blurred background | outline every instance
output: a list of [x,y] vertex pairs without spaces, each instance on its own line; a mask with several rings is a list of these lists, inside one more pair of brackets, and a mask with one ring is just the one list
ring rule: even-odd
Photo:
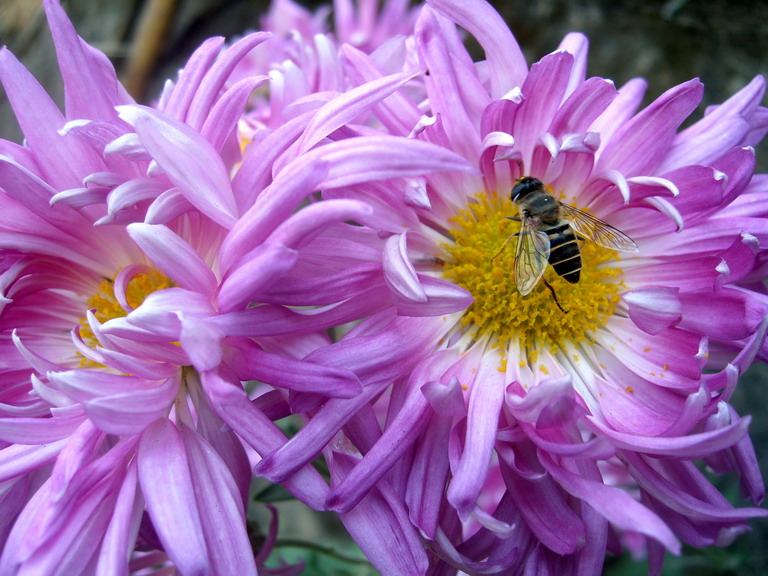
[[[618,87],[634,76],[642,76],[649,82],[648,103],[670,87],[697,76],[705,83],[705,95],[699,116],[707,105],[720,103],[759,74],[768,75],[768,2],[762,0],[512,0],[491,2],[506,19],[531,63],[556,48],[563,36],[570,31],[583,31],[590,38],[589,74],[613,79]],[[269,2],[253,0],[61,0],[82,38],[111,57],[126,86],[139,101],[152,101],[166,78],[173,77],[199,43],[211,35],[233,36],[257,28]],[[306,574],[361,575],[374,574],[341,531],[332,515],[311,515],[294,503],[282,503],[281,520],[285,537],[280,554],[287,559],[302,557],[307,561]],[[0,0],[0,38],[35,75],[59,103],[63,102],[57,63],[39,0]],[[682,558],[667,558],[664,576],[690,574],[755,576],[768,574],[768,520],[753,522],[753,531],[741,536],[727,549],[686,550]],[[737,391],[733,402],[740,413],[753,415],[750,433],[760,458],[764,478],[768,478],[768,370],[762,365],[751,368]],[[0,87],[0,138],[21,142],[22,137],[3,91]],[[604,575],[631,576],[647,573],[647,567],[626,557],[608,559]],[[734,478],[718,478],[722,491],[739,504],[738,483]],[[768,172],[768,145],[762,144],[757,150],[759,171]],[[304,530],[305,545],[293,546],[287,535]],[[279,491],[272,490],[260,499],[283,500]],[[323,3],[306,1],[298,3],[311,8]]]

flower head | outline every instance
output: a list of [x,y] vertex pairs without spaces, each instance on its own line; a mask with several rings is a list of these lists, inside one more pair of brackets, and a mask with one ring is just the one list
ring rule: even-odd
[[[549,569],[566,564],[597,574],[615,531],[627,548],[645,548],[657,570],[665,549],[677,553],[682,541],[697,546],[725,543],[761,510],[732,508],[693,461],[740,472],[746,497],[759,504],[765,494],[743,420],[727,404],[738,377],[757,355],[764,356],[767,302],[762,288],[765,236],[763,177],[754,177],[754,145],[768,129],[765,110],[758,105],[766,82],[760,77],[686,130],[680,127],[701,101],[703,85],[696,79],[674,87],[640,110],[645,84],[639,78],[618,89],[609,80],[585,77],[587,40],[577,33],[566,36],[558,50],[529,67],[509,30],[488,3],[433,0],[421,9],[412,42],[422,69],[424,101],[403,90],[385,102],[389,120],[374,128],[396,151],[415,139],[454,151],[478,169],[474,172],[426,174],[398,199],[370,191],[374,225],[329,232],[306,247],[323,269],[304,262],[274,294],[333,281],[341,286],[330,308],[316,313],[341,322],[365,318],[339,342],[312,352],[307,359],[353,368],[366,389],[361,397],[324,404],[304,398],[313,415],[304,429],[256,467],[274,482],[289,477],[330,441],[342,423],[347,437],[334,448],[357,456],[355,467],[343,464],[327,505],[339,511],[350,510],[375,487],[390,486],[406,504],[411,520],[441,560],[468,571]],[[528,295],[519,290],[514,253],[521,225],[507,217],[527,218],[508,195],[522,176],[538,179],[548,197],[591,214],[634,240],[638,251],[615,252],[572,225],[579,237],[580,279],[572,284],[550,265]],[[440,296],[462,287],[473,299],[459,312],[439,311]],[[457,24],[473,35],[485,51],[486,61],[474,64],[460,41]],[[364,275],[365,266],[376,256],[383,262],[384,276]],[[359,197],[360,189],[326,191],[325,198]],[[366,56],[347,51],[351,69],[372,63]],[[309,125],[301,139],[318,143]],[[381,428],[375,410],[385,412]],[[371,399],[374,409],[356,402]]]
[[[77,574],[96,566],[108,573],[122,572],[134,547],[164,554],[180,572],[256,573],[256,562],[245,527],[244,507],[252,474],[245,446],[267,455],[288,441],[267,415],[283,412],[291,394],[327,400],[363,396],[359,377],[347,368],[302,359],[329,342],[322,332],[329,319],[314,323],[300,312],[330,299],[321,289],[307,298],[275,298],[270,286],[305,260],[304,247],[327,229],[366,222],[372,210],[358,198],[300,205],[318,189],[392,184],[426,172],[473,169],[451,151],[415,140],[370,171],[370,160],[381,156],[390,144],[361,135],[311,151],[274,163],[296,136],[296,123],[277,130],[243,154],[237,125],[253,91],[269,79],[265,75],[229,80],[240,59],[271,37],[268,33],[249,34],[225,49],[223,38],[210,38],[194,53],[176,81],[167,83],[156,108],[136,105],[122,90],[104,56],[82,42],[56,0],[45,3],[65,82],[67,108],[63,114],[9,51],[0,51],[0,76],[26,138],[25,147],[1,141],[0,185],[6,210],[1,224],[3,308],[0,317],[4,363],[1,429],[4,493],[20,495],[3,501],[7,532],[0,564],[3,574],[31,570]],[[335,104],[342,116],[301,116],[324,138],[348,118],[364,114],[411,76],[402,73],[358,88]],[[284,483],[295,496],[316,509],[324,506],[329,488],[318,472],[308,467]],[[254,380],[271,390],[252,402],[244,386]]]

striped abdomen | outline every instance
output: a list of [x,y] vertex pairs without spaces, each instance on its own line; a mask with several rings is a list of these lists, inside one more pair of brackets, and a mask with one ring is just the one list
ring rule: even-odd
[[562,223],[546,231],[550,241],[550,252],[548,261],[552,266],[557,274],[569,282],[574,284],[579,281],[582,264],[579,245],[577,241],[577,237],[568,223]]

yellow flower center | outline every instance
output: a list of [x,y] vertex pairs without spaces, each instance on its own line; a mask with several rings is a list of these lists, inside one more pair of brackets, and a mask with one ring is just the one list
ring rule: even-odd
[[[138,308],[150,293],[174,286],[173,282],[158,270],[148,268],[133,276],[127,284],[125,292],[125,300],[132,309]],[[99,285],[98,289],[87,301],[88,309],[93,310],[96,318],[101,324],[112,319],[126,316],[129,310],[124,309],[115,296],[114,280],[106,277]],[[85,343],[92,347],[98,346],[98,342],[85,316],[80,319],[80,333]],[[82,359],[83,364],[91,364],[88,360]]]
[[514,266],[517,238],[513,237],[494,260],[506,239],[520,230],[520,222],[509,220],[507,216],[518,216],[516,207],[509,199],[483,193],[451,219],[453,244],[443,246],[450,255],[444,266],[445,277],[468,290],[474,296],[474,302],[461,319],[464,326],[478,331],[478,336],[491,335],[503,350],[509,341],[519,340],[522,349],[534,350],[539,347],[558,348],[565,341],[579,342],[587,338],[590,331],[603,326],[618,304],[622,271],[606,263],[617,261],[617,252],[589,242],[580,242],[582,265],[580,281],[573,285],[558,276],[549,264],[543,277],[553,288],[565,312],[558,307],[551,292],[541,280],[528,295],[522,296],[515,285]]

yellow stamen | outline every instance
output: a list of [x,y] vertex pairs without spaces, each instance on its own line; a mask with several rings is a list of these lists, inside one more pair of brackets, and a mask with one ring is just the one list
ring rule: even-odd
[[581,243],[582,266],[581,279],[577,284],[571,284],[561,278],[548,265],[544,277],[554,289],[567,314],[558,308],[550,292],[542,281],[526,296],[521,295],[515,286],[514,263],[517,238],[513,238],[498,257],[494,257],[509,236],[519,231],[520,223],[506,218],[519,215],[511,202],[496,195],[481,194],[466,209],[459,211],[451,221],[453,227],[450,232],[455,243],[444,246],[449,255],[443,269],[445,277],[471,292],[475,300],[462,319],[464,327],[477,329],[480,335],[491,334],[503,349],[510,340],[519,340],[522,348],[535,353],[536,347],[557,348],[565,341],[579,342],[588,338],[589,332],[603,326],[618,304],[622,272],[618,267],[604,264],[617,260],[616,252],[589,242]]
[[[126,300],[130,307],[135,309],[140,306],[148,295],[153,292],[174,286],[176,285],[162,273],[154,269],[149,269],[144,272],[137,274],[131,278],[126,287]],[[99,285],[97,290],[87,301],[88,309],[93,311],[95,317],[101,324],[112,319],[126,316],[128,312],[118,302],[114,292],[114,280],[106,277]],[[87,320],[87,317],[83,316],[80,320],[80,334],[85,343],[92,347],[99,345]],[[84,366],[92,363],[84,358],[80,361]]]

